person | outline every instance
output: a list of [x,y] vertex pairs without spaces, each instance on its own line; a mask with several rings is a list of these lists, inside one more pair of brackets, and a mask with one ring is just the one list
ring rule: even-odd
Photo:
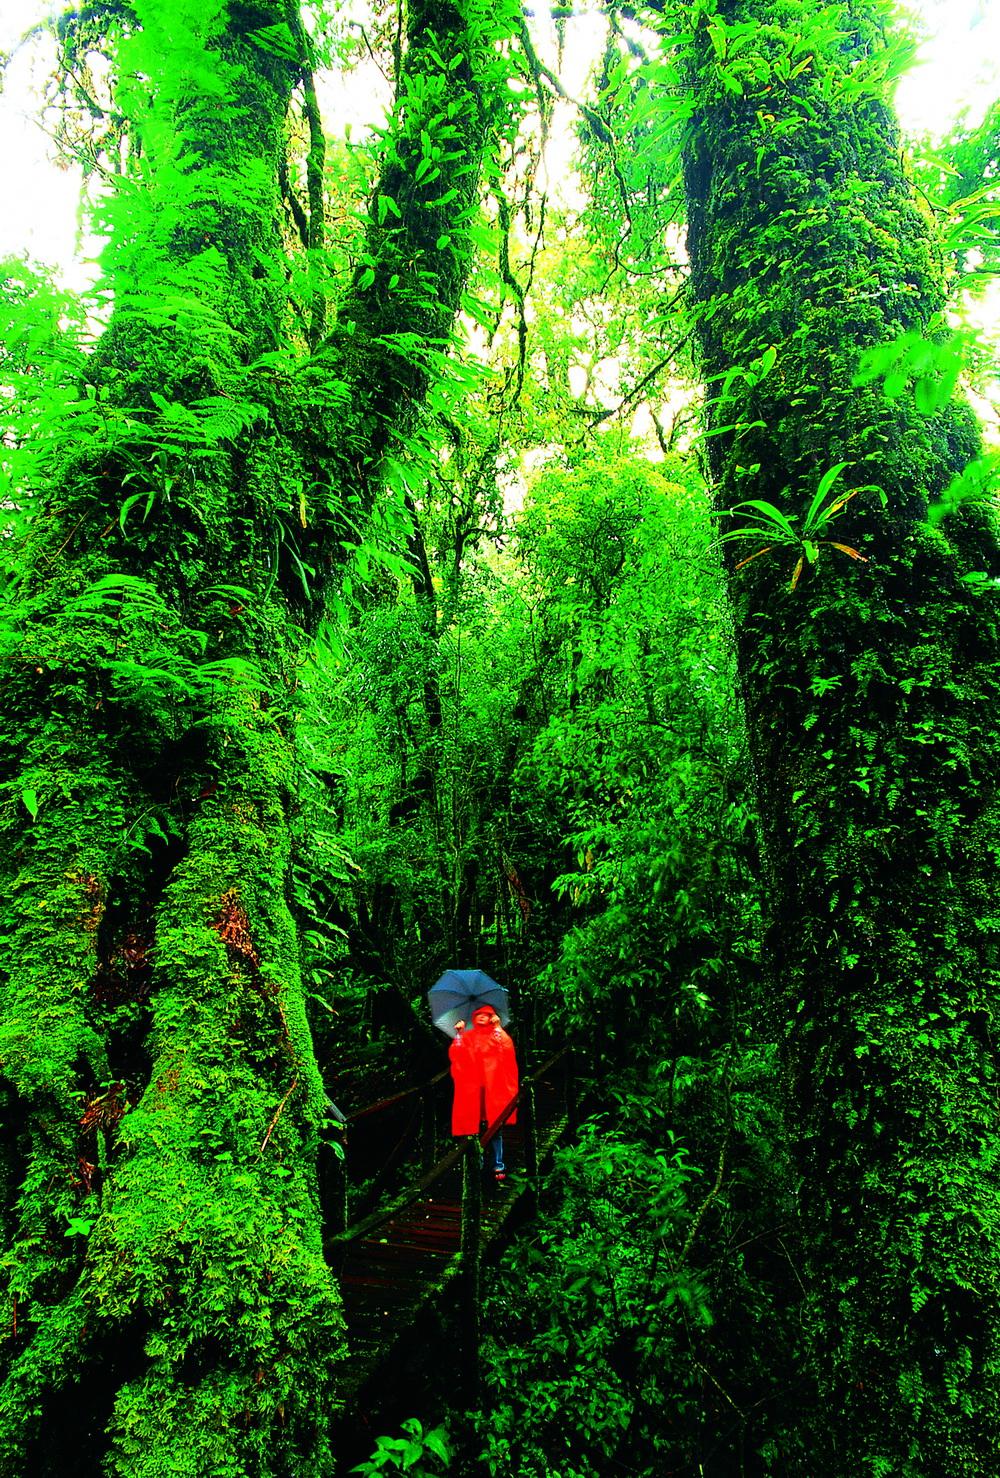
[[[471,1030],[466,1031],[464,1020],[456,1023],[456,1035],[449,1048],[450,1068],[454,1086],[452,1117],[452,1135],[457,1136],[481,1133],[495,1121],[518,1091],[518,1071],[513,1042],[503,1029],[496,1011],[491,1006],[479,1006],[472,1012]],[[503,1157],[502,1133],[499,1129],[486,1146],[487,1163],[497,1184],[503,1184],[507,1177]],[[516,1108],[505,1122],[513,1124],[516,1120]]]

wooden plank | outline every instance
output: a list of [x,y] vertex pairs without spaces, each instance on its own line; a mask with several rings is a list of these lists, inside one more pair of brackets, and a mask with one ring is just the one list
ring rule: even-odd
[[[411,1202],[380,1229],[381,1234],[352,1243],[346,1251],[340,1276],[350,1355],[343,1373],[341,1395],[344,1402],[375,1376],[392,1347],[409,1333],[422,1310],[439,1298],[460,1269],[458,1249],[461,1220],[461,1202],[438,1187],[439,1197]],[[499,1240],[526,1184],[515,1167],[523,1157],[523,1137],[518,1127],[504,1131],[505,1147],[514,1170],[504,1193],[483,1197],[483,1253]],[[547,1158],[566,1127],[560,1096],[552,1105],[539,1103],[538,1144],[539,1157]]]

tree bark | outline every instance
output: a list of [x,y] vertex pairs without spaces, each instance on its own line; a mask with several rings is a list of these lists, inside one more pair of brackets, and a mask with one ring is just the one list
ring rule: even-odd
[[[972,414],[958,398],[918,409],[912,385],[890,403],[879,384],[857,382],[861,352],[910,332],[939,343],[946,338],[939,258],[931,228],[911,190],[881,76],[889,56],[879,4],[841,4],[808,20],[799,4],[722,0],[700,8],[687,56],[698,106],[684,160],[691,264],[708,406],[707,456],[719,511],[758,498],[801,520],[825,472],[847,462],[828,499],[867,485],[815,537],[856,548],[866,563],[825,542],[814,547],[770,537],[725,545],[742,683],[771,882],[769,948],[781,986],[778,1029],[784,1039],[789,1121],[801,1171],[800,1212],[809,1265],[808,1343],[823,1399],[809,1420],[805,1473],[991,1474],[996,1468],[1000,1219],[994,1169],[1000,1134],[995,1014],[998,984],[997,734],[1000,634],[996,588],[967,580],[1000,569],[994,520],[969,507],[932,529],[926,511],[980,448]],[[740,517],[722,519],[721,532],[751,525]],[[738,562],[770,544],[773,549],[740,569]]]
[[[106,210],[112,240],[104,262],[115,309],[79,396],[45,451],[45,476],[23,490],[26,531],[2,636],[5,794],[0,869],[6,905],[0,979],[0,1182],[5,1245],[0,1322],[0,1470],[38,1474],[328,1475],[333,1464],[326,1433],[345,1341],[338,1289],[322,1258],[316,1163],[326,1099],[311,1045],[288,884],[295,820],[296,670],[352,529],[377,493],[385,458],[416,414],[462,293],[481,168],[503,111],[503,60],[495,46],[506,15],[474,1],[410,8],[409,44],[367,246],[374,271],[361,267],[332,334],[312,355],[291,343],[279,227],[284,118],[293,89],[308,66],[297,9],[285,1],[136,0],[136,28],[118,51],[118,105],[132,122],[135,166]],[[440,150],[433,182],[420,173],[422,138]]]

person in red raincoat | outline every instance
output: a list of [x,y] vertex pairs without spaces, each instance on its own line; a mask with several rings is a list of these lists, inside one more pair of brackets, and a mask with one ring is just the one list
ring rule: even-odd
[[[499,1017],[492,1007],[482,1006],[473,1010],[471,1030],[465,1031],[463,1022],[457,1023],[456,1036],[449,1048],[450,1065],[454,1086],[452,1117],[452,1135],[457,1136],[475,1134],[494,1122],[518,1091],[518,1071],[513,1042],[501,1026]],[[499,1130],[485,1148],[491,1153],[493,1174],[499,1183],[505,1180],[502,1135]],[[516,1108],[506,1122],[516,1123]]]

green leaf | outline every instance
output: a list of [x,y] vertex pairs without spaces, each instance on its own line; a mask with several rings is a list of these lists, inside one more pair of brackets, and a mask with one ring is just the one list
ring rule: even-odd
[[751,422],[742,421],[712,428],[702,432],[700,438],[702,440],[732,432],[741,433],[757,429],[766,429],[766,423],[758,420]]
[[262,50],[290,61],[299,60],[299,53],[291,30],[287,23],[282,22],[258,29],[249,33],[249,39]]
[[708,33],[716,58],[720,61],[726,58],[727,52],[726,26],[722,23],[708,25]]
[[769,526],[784,535],[790,541],[798,543],[799,536],[789,519],[777,506],[765,500],[751,499],[736,505],[728,511],[731,515],[735,515],[745,509],[750,509],[765,526]]
[[948,398],[947,393],[942,395],[942,383],[925,377],[916,381],[914,388],[914,401],[917,412],[926,417],[934,415]]
[[805,526],[805,533],[810,532],[814,526],[814,522],[821,507],[841,473],[851,464],[845,460],[828,469],[823,475],[806,513]]
[[119,527],[124,533],[127,518],[130,511],[141,501],[145,501],[145,506],[142,517],[142,522],[146,521],[155,501],[156,494],[153,490],[130,495],[123,503],[119,515]]
[[21,800],[31,817],[33,822],[37,819],[39,804],[36,792],[31,789],[24,789],[21,793]]
[[450,1460],[450,1451],[442,1428],[436,1428],[426,1433],[424,1440],[426,1447],[438,1457],[446,1466]]

